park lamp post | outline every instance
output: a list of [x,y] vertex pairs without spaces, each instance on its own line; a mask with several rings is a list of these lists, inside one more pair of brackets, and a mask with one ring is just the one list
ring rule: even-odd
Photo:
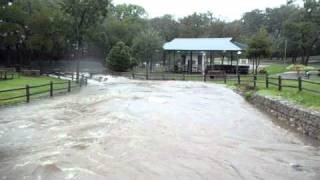
[[236,74],[239,75],[239,63],[240,57],[242,53],[243,52],[239,51],[237,53],[237,63],[236,70]]

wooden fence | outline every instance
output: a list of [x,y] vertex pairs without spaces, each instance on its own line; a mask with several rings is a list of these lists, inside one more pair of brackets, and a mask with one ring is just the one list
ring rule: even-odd
[[201,81],[208,82],[212,81],[224,83],[226,84],[231,82],[238,85],[249,85],[255,88],[260,87],[269,88],[272,86],[276,87],[280,92],[285,88],[293,88],[300,92],[302,91],[306,91],[318,94],[320,94],[320,82],[302,79],[301,77],[294,79],[283,78],[280,76],[277,77],[265,75],[229,75],[231,74],[223,75],[210,75],[204,76],[200,74],[185,74],[163,73],[145,73],[125,72],[127,73],[115,74],[113,75],[119,75],[134,79],[147,80],[166,80],[197,81]]
[[[55,83],[51,81],[50,83],[32,86],[28,85],[22,88],[11,89],[5,90],[0,90],[0,103],[12,100],[21,99],[25,99],[25,102],[29,103],[31,98],[32,97],[37,95],[46,94],[48,93],[50,97],[53,97],[54,93],[57,92],[71,92],[72,89],[76,87],[81,87],[85,85],[87,85],[88,79],[87,77],[83,76],[82,75],[78,83],[74,82],[76,81],[71,80],[67,80],[63,82],[57,82]],[[15,95],[11,97],[1,98],[1,94],[7,95],[9,93]],[[32,92],[33,89],[36,92]]]

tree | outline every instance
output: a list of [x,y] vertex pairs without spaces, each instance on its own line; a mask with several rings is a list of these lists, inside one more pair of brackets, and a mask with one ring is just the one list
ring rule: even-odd
[[320,36],[320,20],[317,19],[320,17],[320,5],[319,1],[310,0],[306,0],[305,3],[304,8],[298,10],[290,16],[290,17],[286,22],[284,27],[285,29],[285,35],[289,43],[294,45],[295,49],[293,50],[296,51],[301,52],[302,61],[301,64],[308,65],[310,56],[313,49],[315,49],[316,45],[319,40]]
[[112,48],[106,60],[107,64],[107,66],[110,70],[118,72],[123,72],[128,70],[131,66],[132,57],[131,54],[131,49],[122,42],[120,41]]
[[161,37],[166,41],[170,41],[180,36],[180,32],[179,30],[180,24],[174,19],[172,15],[163,15],[165,16],[155,18],[150,20],[151,27],[158,30]]
[[251,39],[248,45],[247,54],[248,57],[253,60],[253,71],[256,75],[258,72],[258,68],[260,64],[260,59],[264,57],[269,57],[271,53],[271,44],[272,44],[268,36],[268,34],[265,28],[260,28],[260,29],[256,35]]
[[144,8],[140,6],[136,5],[128,4],[119,4],[113,8],[113,13],[116,18],[121,21],[121,20],[128,19],[133,19],[133,20],[142,18],[146,17],[146,12]]
[[151,28],[142,32],[134,39],[132,48],[134,53],[134,57],[140,62],[147,62],[148,65],[150,69],[152,68],[153,60],[155,56],[160,50],[163,43],[163,41],[160,36],[158,32]]
[[[77,52],[77,56],[79,56],[81,51],[83,52],[83,42],[85,34],[91,27],[96,25],[98,22],[102,22],[103,18],[107,16],[108,8],[109,4],[109,0],[62,0],[61,5],[62,10],[68,15],[71,20],[71,23],[73,28],[74,36],[74,40],[76,47]],[[78,58],[77,65],[77,81],[79,81],[79,60]]]

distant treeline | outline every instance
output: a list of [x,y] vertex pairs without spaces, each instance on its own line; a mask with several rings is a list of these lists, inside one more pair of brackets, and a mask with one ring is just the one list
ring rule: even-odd
[[[310,55],[320,54],[320,4],[318,0],[304,0],[304,7],[299,7],[291,1],[280,7],[261,10],[255,10],[246,13],[238,20],[227,22],[214,16],[214,12],[196,13],[176,20],[172,15],[165,15],[161,17],[151,19],[147,17],[147,12],[140,6],[128,4],[115,5],[108,0],[0,0],[0,65],[30,65],[33,60],[48,60],[71,59],[86,56],[93,56],[104,60],[111,48],[118,42],[122,41],[132,49],[132,53],[136,60],[141,62],[148,58],[162,58],[156,53],[161,53],[161,43],[180,37],[233,37],[236,41],[247,43],[261,28],[265,28],[272,43],[272,54],[270,58],[282,59],[285,55],[285,49],[287,49],[287,57],[291,57],[294,63],[298,56],[306,65]],[[143,48],[153,46],[149,49]]]

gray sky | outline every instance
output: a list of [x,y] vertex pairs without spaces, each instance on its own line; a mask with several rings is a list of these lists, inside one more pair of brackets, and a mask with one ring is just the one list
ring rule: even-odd
[[[205,12],[209,11],[213,12],[215,16],[223,19],[229,21],[237,19],[240,19],[243,13],[250,11],[254,9],[264,9],[267,7],[277,7],[288,2],[285,0],[113,0],[114,3],[117,4],[127,3],[139,5],[145,8],[151,18],[154,17],[161,16],[165,14],[172,14],[177,18],[192,14],[194,12]],[[303,1],[299,0],[297,1]]]

